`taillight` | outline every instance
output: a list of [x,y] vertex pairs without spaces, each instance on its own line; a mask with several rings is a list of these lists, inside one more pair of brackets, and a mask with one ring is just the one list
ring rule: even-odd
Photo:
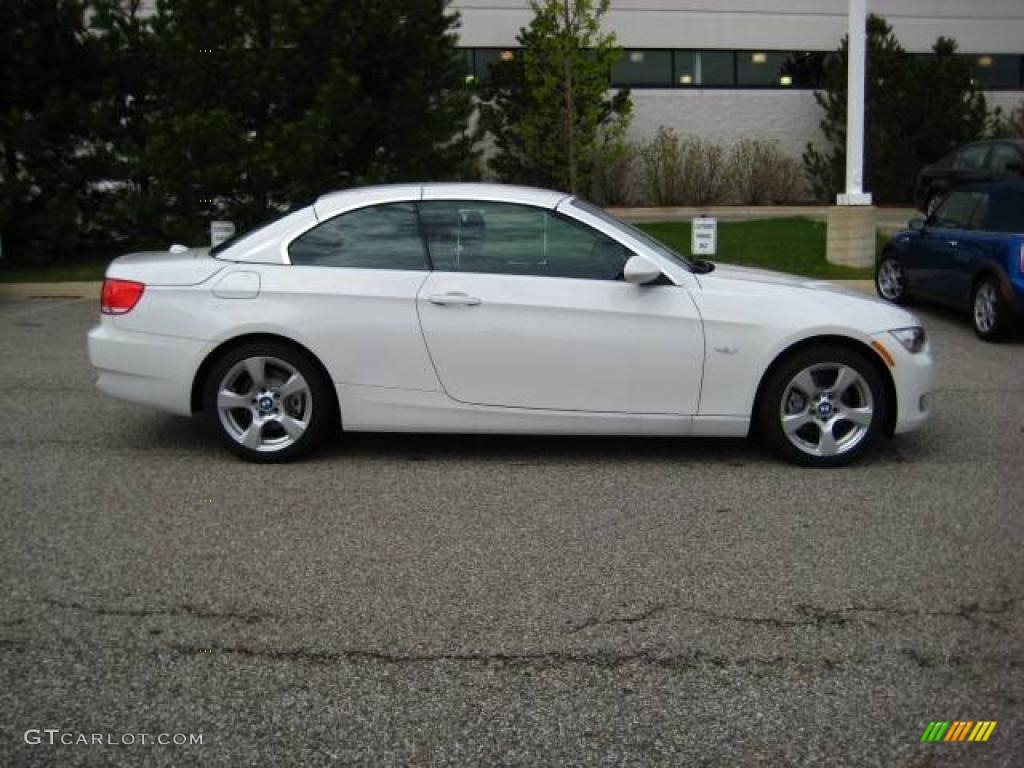
[[133,281],[110,278],[106,278],[103,283],[101,294],[101,312],[105,314],[124,314],[130,312],[142,297],[145,287],[143,283]]

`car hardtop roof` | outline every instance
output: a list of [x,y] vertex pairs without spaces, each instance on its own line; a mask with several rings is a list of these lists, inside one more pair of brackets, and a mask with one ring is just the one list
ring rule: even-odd
[[353,202],[364,202],[371,206],[378,197],[382,203],[401,199],[410,200],[473,200],[516,203],[549,208],[554,208],[562,201],[571,197],[569,193],[525,186],[472,182],[429,182],[413,184],[387,184],[359,187],[329,192],[322,195],[314,202],[317,209],[337,209]]

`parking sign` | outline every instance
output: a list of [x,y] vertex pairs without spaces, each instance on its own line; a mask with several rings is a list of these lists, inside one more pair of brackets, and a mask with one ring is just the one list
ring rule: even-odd
[[717,222],[715,218],[709,217],[697,217],[692,220],[692,232],[691,253],[696,256],[715,256],[717,249]]

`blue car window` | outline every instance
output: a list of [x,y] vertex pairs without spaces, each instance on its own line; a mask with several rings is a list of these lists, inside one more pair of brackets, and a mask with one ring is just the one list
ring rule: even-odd
[[994,232],[1007,233],[1024,233],[1024,189],[1013,189],[1002,191],[991,196],[985,218],[984,229]]
[[961,229],[970,228],[974,211],[978,204],[978,199],[974,194],[962,191],[954,191],[946,199],[934,215],[930,223],[934,226],[942,228]]

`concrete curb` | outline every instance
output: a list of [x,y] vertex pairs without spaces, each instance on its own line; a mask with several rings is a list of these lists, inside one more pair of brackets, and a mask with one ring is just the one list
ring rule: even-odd
[[88,282],[55,282],[33,283],[0,283],[0,297],[28,299],[63,298],[79,298],[98,299],[100,296],[102,281]]

